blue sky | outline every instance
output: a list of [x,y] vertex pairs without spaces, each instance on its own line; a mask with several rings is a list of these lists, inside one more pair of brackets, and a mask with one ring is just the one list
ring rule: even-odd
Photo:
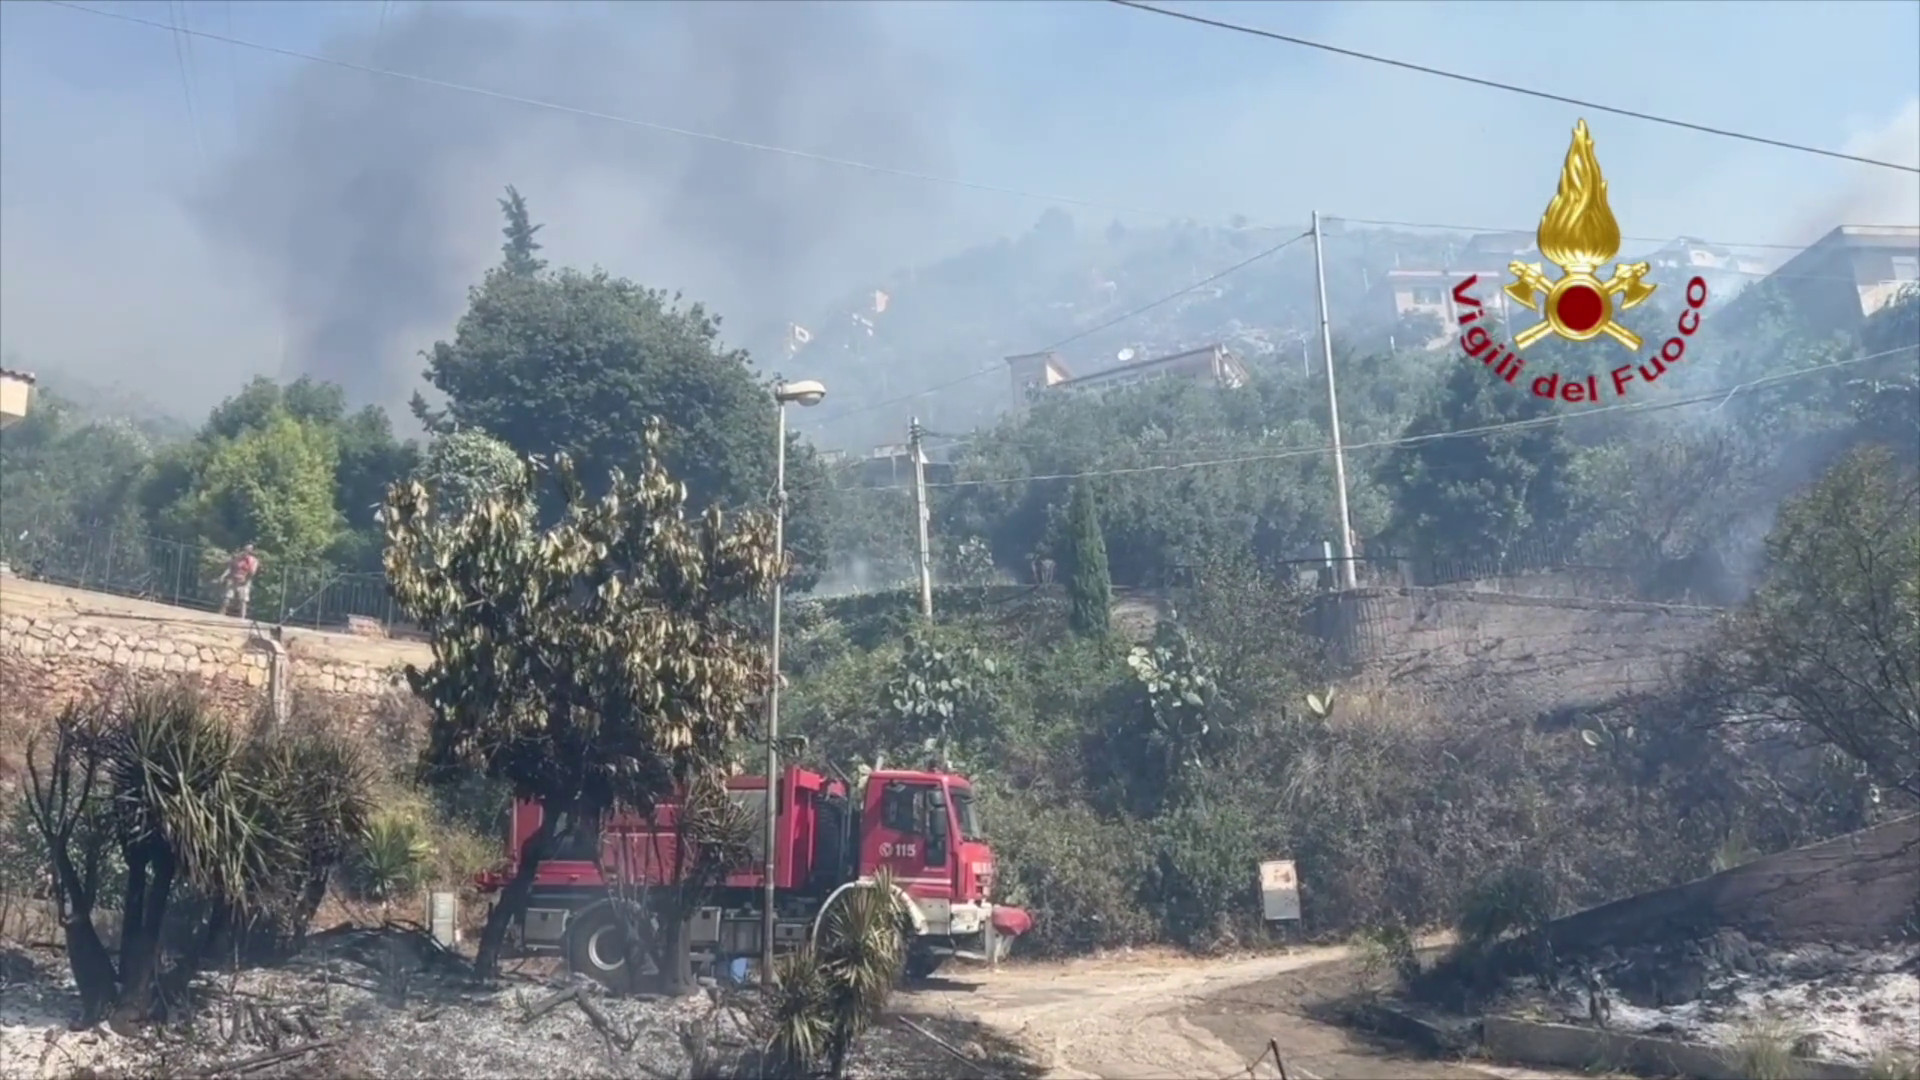
[[[175,410],[199,411],[250,372],[275,373],[311,349],[369,350],[395,371],[451,324],[464,286],[495,253],[493,196],[510,181],[529,193],[555,262],[602,265],[757,316],[1030,224],[1045,202],[871,175],[662,136],[199,40],[25,0],[0,3],[0,341],[22,365],[120,385]],[[843,3],[828,11],[787,4],[696,12],[669,5],[187,1],[185,23],[194,29],[638,117],[1007,187],[1202,219],[1298,223],[1308,213],[1531,229],[1545,205],[1578,110],[1165,19],[1097,2]],[[1194,3],[1183,8],[1427,64],[1785,139],[1920,162],[1920,2]],[[1748,242],[1805,242],[1839,221],[1913,223],[1920,214],[1920,178],[1596,114],[1587,116],[1625,233]],[[376,236],[355,238],[361,201],[410,184],[410,201],[386,207]],[[167,23],[182,4],[94,2],[88,5]],[[365,321],[379,332],[341,346],[339,326]],[[355,292],[353,278],[394,274],[371,298]],[[1074,211],[1084,223],[1103,226],[1110,211]]]

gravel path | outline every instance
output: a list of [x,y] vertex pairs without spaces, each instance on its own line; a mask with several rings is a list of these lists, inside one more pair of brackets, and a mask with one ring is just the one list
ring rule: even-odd
[[920,1012],[978,1019],[1022,1043],[1050,1080],[1194,1080],[1198,1078],[1276,1078],[1281,1074],[1267,1053],[1269,1040],[1278,1045],[1289,1080],[1546,1080],[1559,1074],[1452,1064],[1399,1057],[1305,1014],[1304,1004],[1320,997],[1331,967],[1347,957],[1345,948],[1301,949],[1288,954],[1212,960],[1146,952],[1049,965],[1011,965],[993,973],[961,971],[935,987],[902,997]]

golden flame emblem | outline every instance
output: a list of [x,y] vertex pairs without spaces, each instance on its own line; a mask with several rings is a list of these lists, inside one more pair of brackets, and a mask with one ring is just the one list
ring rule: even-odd
[[1635,308],[1655,293],[1657,286],[1643,282],[1649,263],[1618,264],[1604,282],[1595,273],[1617,254],[1621,240],[1619,227],[1609,205],[1607,189],[1584,118],[1577,123],[1554,196],[1540,222],[1536,237],[1541,254],[1564,272],[1557,281],[1547,277],[1539,263],[1511,262],[1509,269],[1516,280],[1504,288],[1508,296],[1543,317],[1543,321],[1516,334],[1514,344],[1522,350],[1552,333],[1570,341],[1583,342],[1606,334],[1630,350],[1638,350],[1643,340],[1614,320],[1615,312]]

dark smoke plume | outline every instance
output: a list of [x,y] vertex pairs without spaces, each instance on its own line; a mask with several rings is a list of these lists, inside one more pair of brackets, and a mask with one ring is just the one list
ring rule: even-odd
[[[221,244],[244,258],[290,327],[284,375],[307,374],[338,382],[358,401],[395,405],[414,388],[420,347],[449,332],[468,288],[499,254],[497,199],[510,182],[526,195],[555,266],[598,264],[656,287],[682,291],[726,315],[732,340],[750,345],[776,339],[778,325],[924,251],[940,216],[942,192],[926,185],[308,62],[248,120],[251,134],[196,201],[195,214]],[[532,18],[440,4],[419,5],[378,32],[333,41],[326,53],[353,62],[751,141],[933,172],[947,168],[943,92],[929,62],[894,39],[881,6],[862,3],[735,3],[706,1],[579,10],[555,5]]]

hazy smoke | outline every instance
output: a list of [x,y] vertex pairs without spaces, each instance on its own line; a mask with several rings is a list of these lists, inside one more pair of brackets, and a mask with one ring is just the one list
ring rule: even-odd
[[[862,288],[861,276],[905,261],[938,217],[937,187],[309,63],[253,116],[239,155],[217,172],[193,209],[212,236],[245,258],[288,320],[286,375],[309,374],[342,383],[356,400],[394,404],[411,392],[421,347],[447,333],[478,273],[497,258],[500,219],[495,201],[509,182],[526,194],[553,263],[607,268],[703,301],[729,317],[730,337],[743,344],[838,291]],[[328,54],[363,64],[746,140],[929,171],[944,169],[944,96],[933,66],[892,38],[879,5],[836,3],[637,5],[585,14],[556,5],[531,19],[444,5],[417,5],[389,20],[383,32],[333,42]]]
[[[1810,243],[1839,224],[1893,225],[1920,225],[1920,176],[1868,166],[1850,165],[1851,178],[1833,197],[1810,208],[1802,218],[1800,232],[1803,242]],[[1906,102],[1885,127],[1856,136],[1841,148],[1846,152],[1889,162],[1920,165],[1920,97]]]

